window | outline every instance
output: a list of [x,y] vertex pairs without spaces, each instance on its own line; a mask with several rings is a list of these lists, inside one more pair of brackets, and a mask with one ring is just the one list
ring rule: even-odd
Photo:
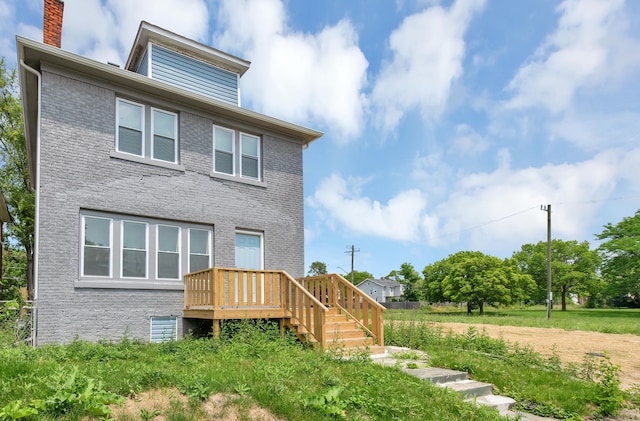
[[214,171],[232,175],[234,174],[234,132],[230,130],[218,127],[214,127]]
[[210,260],[209,243],[210,245],[210,231],[197,229],[189,229],[189,272],[193,272],[205,269],[211,267]]
[[147,274],[147,224],[142,222],[122,221],[122,277],[146,278]]
[[[80,277],[75,286],[86,287],[113,288],[117,287],[150,289],[159,288],[179,289],[183,287],[182,276],[187,273],[212,267],[212,249],[213,227],[205,225],[113,214],[95,211],[83,210],[81,214],[82,227],[80,238]],[[181,245],[188,244],[188,249]]]
[[157,269],[158,277],[168,279],[180,279],[180,228],[173,226],[158,225],[158,242]]
[[259,157],[259,138],[257,137],[245,134],[241,134],[241,151],[242,155],[241,160],[241,172],[242,176],[257,179],[259,179],[260,170],[259,165],[260,160]]
[[263,268],[262,251],[262,235],[260,234],[248,232],[239,232],[236,233],[235,250],[235,263],[237,268],[252,269],[256,269],[260,270]]
[[83,219],[83,257],[82,274],[86,276],[102,276],[109,277],[111,274],[111,219],[86,216]]
[[156,109],[152,109],[152,119],[151,123],[153,130],[152,153],[153,159],[176,163],[177,161],[177,118],[176,114]]
[[214,173],[223,174],[261,181],[261,146],[260,137],[239,132],[218,126],[214,126],[213,131],[214,156],[213,163],[213,169]]
[[123,152],[135,155],[144,156],[144,106],[123,100],[118,100],[118,107],[117,111],[118,117],[117,150]]
[[[117,114],[116,151],[133,156],[170,163],[178,163],[178,133],[177,114],[122,99],[117,99]],[[150,137],[146,136],[147,130],[151,133]]]

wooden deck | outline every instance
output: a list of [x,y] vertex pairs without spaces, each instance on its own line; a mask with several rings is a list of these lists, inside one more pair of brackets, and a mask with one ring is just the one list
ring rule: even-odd
[[[219,334],[220,319],[278,319],[283,325],[294,329],[298,336],[324,349],[334,346],[384,347],[383,321],[382,316],[385,308],[365,294],[341,276],[336,274],[294,279],[284,271],[249,270],[216,267],[185,275],[185,293],[184,318],[212,319],[214,335]],[[362,333],[359,338],[355,331]]]

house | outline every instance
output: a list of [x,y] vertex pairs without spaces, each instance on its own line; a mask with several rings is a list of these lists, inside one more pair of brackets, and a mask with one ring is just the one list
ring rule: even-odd
[[367,279],[356,286],[372,298],[377,302],[382,303],[387,302],[393,299],[399,299],[402,295],[404,290],[403,285],[396,281],[385,279]]
[[[269,317],[295,329],[300,336],[324,346],[331,340],[324,322],[332,317],[349,317],[327,301],[328,297],[345,302],[344,311],[361,312],[346,304],[346,295],[322,293],[337,290],[340,279],[304,281],[294,279],[304,275],[303,150],[323,133],[242,108],[239,79],[249,70],[250,62],[142,21],[124,68],[86,58],[61,49],[62,1],[45,0],[44,43],[17,37],[22,99],[31,182],[36,194],[34,277],[36,310],[36,344],[84,339],[92,340],[130,337],[153,341],[179,338],[189,330],[203,326],[217,333],[221,319]],[[369,311],[356,317],[361,331],[370,331]],[[381,311],[377,310],[374,331],[382,332]],[[359,343],[373,343],[369,337]]]

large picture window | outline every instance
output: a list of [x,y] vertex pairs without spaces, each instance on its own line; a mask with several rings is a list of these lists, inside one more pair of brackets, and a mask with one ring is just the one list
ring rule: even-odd
[[[182,286],[181,277],[186,273],[205,269],[212,266],[212,249],[213,227],[203,225],[139,217],[125,216],[95,211],[81,211],[82,220],[80,259],[80,280],[83,286],[99,285],[92,281],[112,279],[118,285],[130,284],[142,288],[153,288],[154,283]],[[103,282],[99,282],[100,287],[113,287]],[[182,245],[187,244],[188,248]]]
[[[118,98],[116,104],[117,112],[116,151],[122,153],[153,160],[176,164],[178,160],[178,121],[177,114],[130,101]],[[148,137],[146,133],[152,133]]]
[[257,136],[235,131],[224,127],[214,126],[213,131],[213,147],[214,151],[213,164],[213,169],[214,173],[223,174],[260,181],[262,177],[261,174],[261,138]]

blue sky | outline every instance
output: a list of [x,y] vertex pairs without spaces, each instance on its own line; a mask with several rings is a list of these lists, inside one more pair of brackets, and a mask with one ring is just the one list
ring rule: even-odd
[[[546,214],[539,205],[552,204],[552,237],[567,240],[588,240],[596,247],[595,236],[607,222],[616,222],[640,209],[640,2],[629,0],[481,0],[311,1],[249,0],[210,1],[204,0],[65,0],[62,48],[104,62],[124,63],[141,19],[252,61],[252,67],[241,80],[242,106],[322,131],[326,134],[304,151],[305,191],[305,264],[323,260],[332,273],[350,271],[349,245],[358,247],[354,267],[381,277],[408,261],[421,271],[424,266],[461,250],[475,250],[505,258],[525,244],[546,240]],[[0,0],[0,53],[11,67],[15,67],[15,34],[42,39],[42,0]]]

